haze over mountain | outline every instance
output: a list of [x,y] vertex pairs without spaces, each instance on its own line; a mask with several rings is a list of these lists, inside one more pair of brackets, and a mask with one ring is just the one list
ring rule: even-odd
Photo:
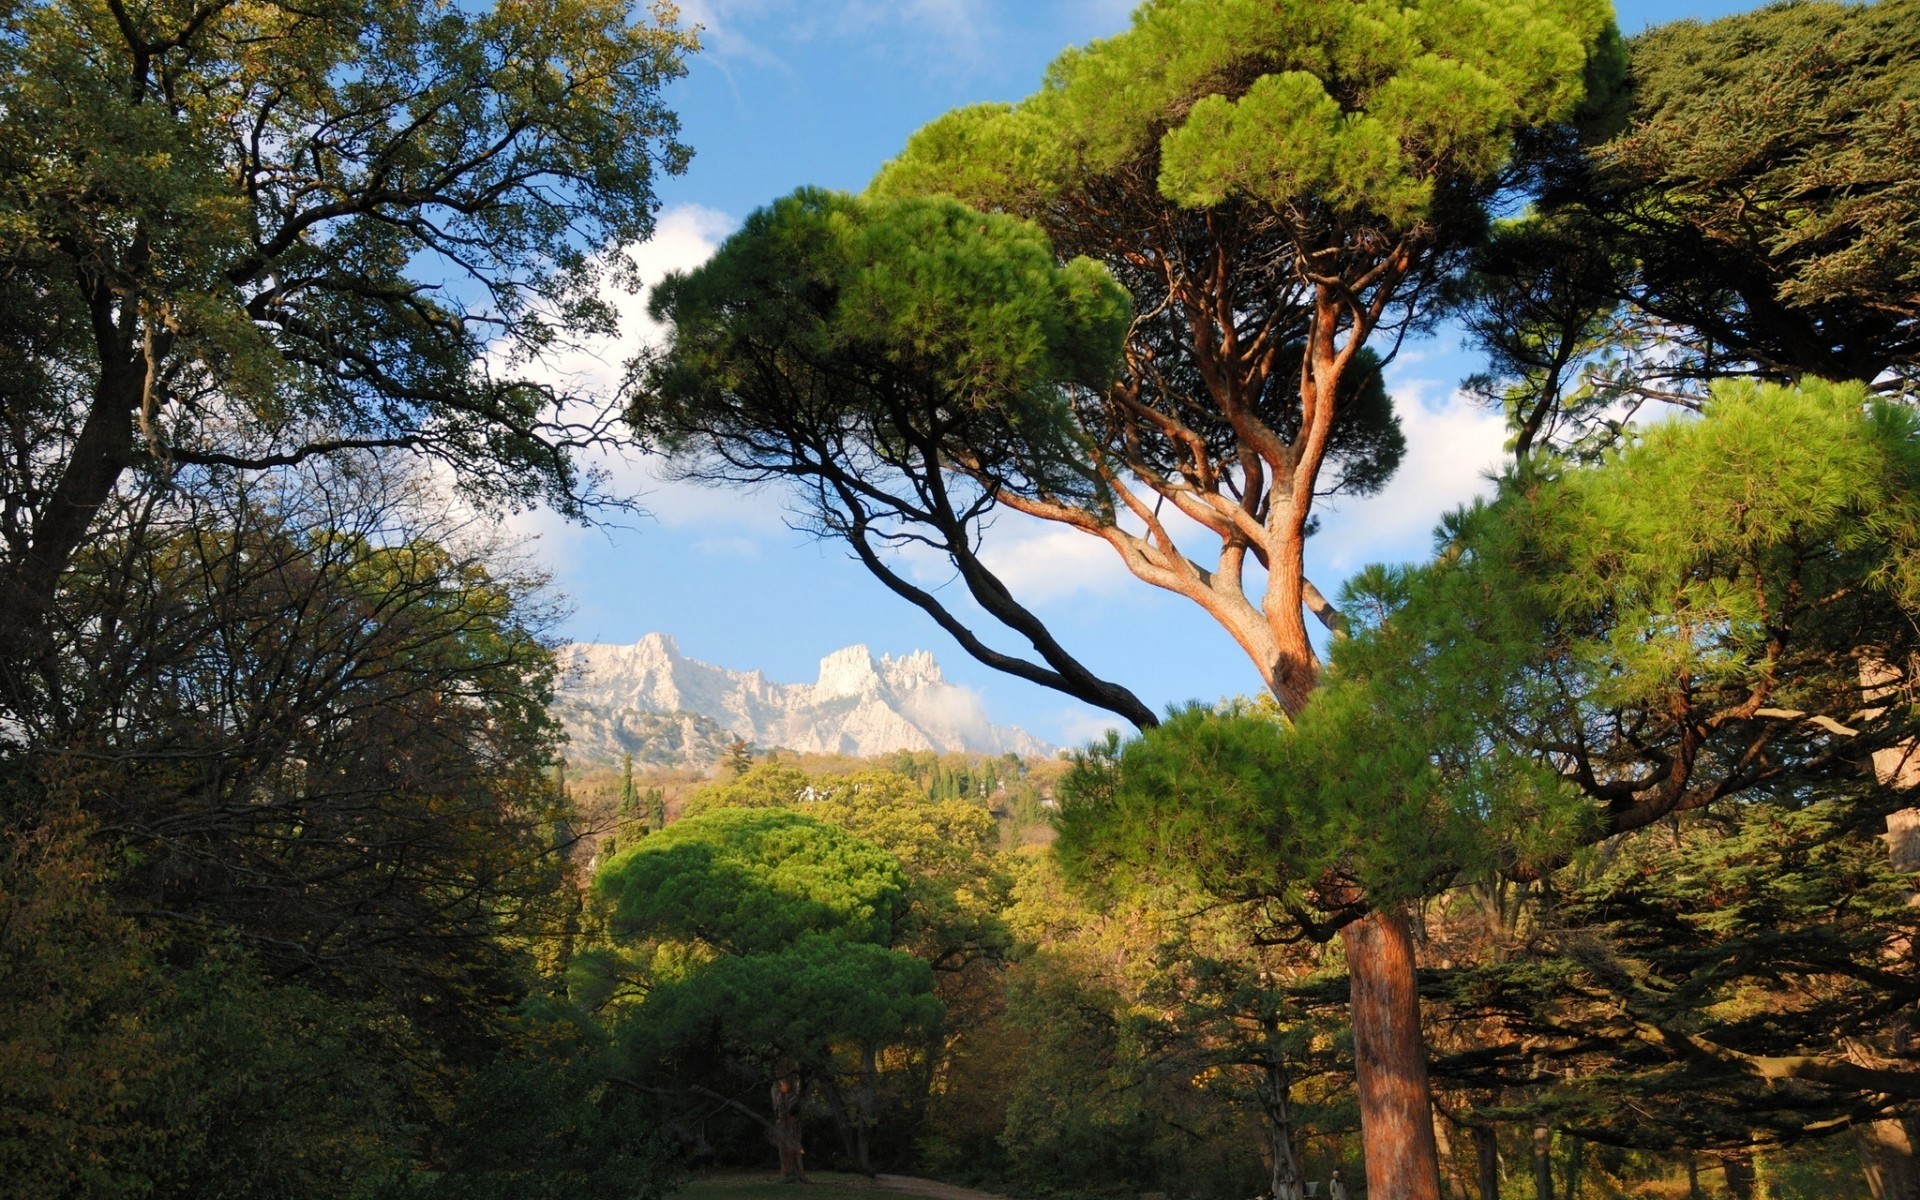
[[865,756],[900,750],[1030,755],[1051,753],[1054,748],[1021,729],[991,724],[976,694],[946,682],[932,654],[921,650],[898,658],[873,655],[865,645],[851,646],[824,657],[814,683],[777,683],[758,671],[736,671],[684,657],[668,635],[652,632],[633,645],[569,643],[558,651],[562,673],[557,710],[571,737],[567,758],[578,764],[615,761],[632,752],[637,761],[661,765],[699,765],[716,761],[735,737],[758,747]]

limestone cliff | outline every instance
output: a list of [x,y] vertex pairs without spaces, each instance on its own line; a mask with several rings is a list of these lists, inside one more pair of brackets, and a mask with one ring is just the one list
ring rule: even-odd
[[558,710],[572,737],[567,756],[576,763],[612,762],[630,751],[639,761],[663,765],[698,765],[716,760],[733,737],[761,748],[781,747],[803,752],[869,755],[905,749],[945,752],[1048,754],[1053,748],[1022,730],[991,724],[975,694],[945,681],[932,654],[921,650],[898,658],[874,655],[864,646],[848,647],[823,658],[815,683],[774,683],[758,671],[734,671],[684,657],[669,636],[655,632],[628,646],[576,642],[561,648],[562,680]]

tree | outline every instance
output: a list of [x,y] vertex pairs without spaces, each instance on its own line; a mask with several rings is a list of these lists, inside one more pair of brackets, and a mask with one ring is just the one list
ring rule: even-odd
[[[924,128],[833,233],[784,234],[799,197],[750,222],[709,268],[664,286],[653,309],[674,327],[668,351],[642,365],[633,417],[644,438],[683,449],[708,479],[796,478],[824,532],[844,537],[890,588],[921,605],[980,660],[1151,725],[1153,718],[1128,692],[1086,674],[977,561],[977,523],[997,504],[1106,540],[1139,579],[1193,599],[1224,626],[1288,713],[1304,710],[1320,673],[1305,613],[1340,628],[1343,620],[1302,571],[1317,496],[1379,487],[1398,452],[1384,405],[1368,405],[1368,339],[1417,326],[1431,292],[1484,230],[1486,206],[1507,182],[1517,139],[1568,120],[1617,73],[1617,39],[1603,5],[1579,3],[1381,5],[1176,0],[1142,8],[1131,31],[1059,59],[1040,93],[1019,105],[965,108]],[[1406,921],[1356,898],[1342,936],[1351,965],[1372,1195],[1432,1197],[1436,1188]],[[903,583],[872,550],[876,510],[899,541],[920,540],[949,555],[981,608],[1032,644],[1044,664],[991,651],[932,597]],[[1134,298],[1118,380],[1108,379],[1104,354],[1082,353],[1039,375],[983,370],[979,389],[954,387],[991,347],[1034,347],[1029,361],[1048,363],[1047,328],[1106,329],[1108,318],[1082,301],[1106,286],[1076,254],[1100,261]],[[978,278],[992,261],[978,240],[1017,227],[956,214],[931,227],[902,201],[933,194],[1037,221],[1069,275],[1025,286],[1018,302]],[[1208,563],[1185,545],[1166,513],[1177,512],[1219,545]],[[840,282],[897,279],[892,294]],[[997,341],[977,334],[1003,318],[1013,324]]]
[[249,480],[184,481],[109,511],[114,519],[76,559],[49,620],[55,668],[9,762],[54,793],[70,796],[121,858],[112,889],[117,911],[170,934],[178,948],[237,942],[271,979],[354,1000],[379,1000],[454,1060],[487,1050],[501,1007],[524,994],[526,943],[548,932],[562,902],[563,860],[551,840],[559,800],[545,778],[560,733],[547,713],[554,673],[537,579],[493,558],[498,549],[449,520],[420,480],[359,462],[353,472],[334,461]]
[[[869,203],[808,188],[755,213],[702,269],[661,282],[649,311],[674,325],[670,350],[641,357],[629,418],[641,440],[678,450],[683,473],[709,482],[791,480],[809,522],[821,534],[845,539],[860,561],[898,595],[920,606],[981,661],[1148,724],[1152,712],[1127,690],[1095,677],[1063,648],[976,556],[979,525],[1009,485],[1080,493],[1096,485],[1080,468],[1060,411],[1062,386],[1096,387],[1109,375],[1124,320],[1124,297],[1103,270],[1086,261],[1057,266],[1045,239],[1028,224],[937,199]],[[970,595],[995,619],[1031,643],[1033,659],[995,649],[887,562],[887,550],[924,541],[953,556]],[[953,461],[976,464],[980,475],[945,473]]]
[[1537,438],[1576,440],[1590,430],[1610,440],[1633,410],[1648,400],[1699,406],[1712,379],[1739,374],[1786,382],[1811,375],[1912,391],[1920,355],[1920,201],[1916,201],[1914,96],[1920,84],[1920,12],[1911,1],[1775,5],[1709,22],[1682,21],[1650,30],[1630,42],[1630,101],[1625,127],[1562,142],[1550,157],[1538,212],[1510,225],[1479,260],[1470,321],[1494,361],[1488,391],[1514,408],[1523,454]]
[[726,760],[728,768],[736,777],[744,774],[752,767],[755,756],[751,745],[743,739],[736,737],[728,746]]
[[[892,855],[906,875],[902,909],[885,945],[913,955],[933,968],[936,990],[950,1018],[941,1033],[951,1037],[988,980],[1012,949],[999,914],[1006,901],[1007,879],[994,855],[998,837],[992,814],[979,802],[929,797],[929,789],[893,771],[865,770],[813,777],[785,764],[761,763],[737,778],[701,789],[686,800],[683,817],[729,809],[787,809],[844,830]],[[878,1115],[881,1071],[868,1045],[851,1075],[851,1103],[834,1075],[820,1078],[835,1112],[851,1114],[842,1131],[850,1146],[849,1156],[861,1170],[871,1170],[871,1145]],[[931,1042],[920,1057],[921,1069],[906,1078],[913,1095],[925,1099],[945,1054]]]
[[[1904,898],[1873,840],[1885,815],[1909,802],[1897,785],[1913,743],[1915,556],[1920,539],[1913,412],[1872,398],[1866,387],[1807,381],[1795,388],[1728,382],[1715,387],[1701,420],[1657,424],[1594,467],[1515,473],[1494,504],[1468,512],[1451,529],[1453,553],[1429,568],[1374,573],[1362,583],[1377,625],[1353,643],[1348,665],[1387,714],[1466,714],[1438,744],[1455,756],[1489,762],[1561,832],[1549,842],[1506,841],[1504,874],[1538,880],[1562,864],[1573,848],[1671,822],[1688,840],[1666,857],[1661,879],[1638,878],[1633,859],[1577,892],[1564,915],[1602,920],[1556,968],[1578,983],[1590,1034],[1635,1042],[1622,1056],[1651,1055],[1673,1074],[1735,1097],[1722,1108],[1707,1102],[1654,1136],[1731,1140],[1715,1120],[1730,1114],[1772,1138],[1837,1127],[1804,1120],[1807,1109],[1858,1122],[1909,1111],[1920,1089],[1898,1061],[1886,1017],[1913,985],[1884,955],[1907,936]],[[1699,925],[1687,918],[1703,889],[1728,911]],[[1576,1111],[1566,1120],[1599,1138],[1607,1129]],[[1490,810],[1470,803],[1453,807],[1472,824]],[[1770,1103],[1803,1091],[1789,1110],[1769,1114]],[[1761,1005],[1746,1019],[1732,1002]]]
[[695,43],[670,25],[670,8],[635,22],[624,5],[583,1],[453,8],[404,0],[310,5],[32,0],[0,17],[0,317],[7,453],[0,468],[0,602],[9,614],[0,643],[10,704],[23,705],[21,672],[44,652],[45,622],[66,571],[129,470],[159,482],[181,467],[266,468],[355,448],[408,448],[454,464],[461,487],[482,502],[516,504],[544,498],[577,513],[588,486],[570,452],[599,437],[599,418],[524,373],[528,358],[561,338],[609,328],[601,280],[632,280],[622,249],[650,232],[658,173],[680,171],[688,155],[658,94]]
[[[1911,879],[1889,859],[1871,789],[1824,788],[1795,799],[1768,797],[1719,802],[1653,836],[1628,839],[1555,875],[1528,936],[1498,960],[1464,964],[1449,980],[1451,1022],[1492,1027],[1480,1043],[1436,1060],[1436,1073],[1478,1088],[1521,1077],[1545,1081],[1534,1111],[1586,1141],[1658,1150],[1770,1147],[1839,1133],[1912,1108],[1917,1080],[1868,1070],[1906,1072],[1910,1066],[1886,1017],[1917,993],[1912,961],[1888,952],[1912,939]],[[1826,1071],[1808,1062],[1798,1076],[1785,1060],[1825,1056]]]
[[[595,892],[611,905],[611,928],[617,938],[659,938],[684,949],[659,955],[644,999],[621,1022],[620,1034],[635,1065],[680,1070],[682,1087],[750,1115],[766,1128],[787,1178],[805,1178],[800,1107],[811,1085],[834,1068],[835,1055],[846,1046],[881,1046],[925,1038],[941,1018],[927,964],[887,947],[904,903],[905,879],[895,860],[870,844],[806,816],[784,811],[726,809],[684,819],[612,860],[595,879]],[[771,1116],[760,1116],[710,1084],[715,1065],[769,1088]]]

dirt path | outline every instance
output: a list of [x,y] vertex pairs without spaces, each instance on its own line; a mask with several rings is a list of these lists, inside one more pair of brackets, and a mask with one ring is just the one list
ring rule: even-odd
[[886,1174],[879,1174],[874,1177],[875,1186],[882,1189],[922,1198],[922,1200],[1006,1200],[999,1195],[914,1177]]

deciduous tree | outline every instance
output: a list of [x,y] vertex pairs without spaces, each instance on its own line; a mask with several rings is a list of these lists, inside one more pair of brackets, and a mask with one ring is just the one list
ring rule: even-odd
[[526,372],[527,358],[559,339],[609,327],[601,280],[631,278],[622,249],[650,232],[659,173],[680,171],[688,155],[658,94],[694,44],[665,7],[636,19],[626,4],[585,0],[450,7],[407,0],[302,4],[32,0],[0,13],[0,314],[5,453],[0,459],[0,662],[14,703],[19,673],[43,651],[44,621],[64,575],[117,486],[135,469],[158,481],[180,466],[262,467],[295,464],[347,448],[409,448],[457,465],[459,482],[478,500],[515,504],[545,499],[577,512],[587,483],[570,452],[598,436],[599,416]]

